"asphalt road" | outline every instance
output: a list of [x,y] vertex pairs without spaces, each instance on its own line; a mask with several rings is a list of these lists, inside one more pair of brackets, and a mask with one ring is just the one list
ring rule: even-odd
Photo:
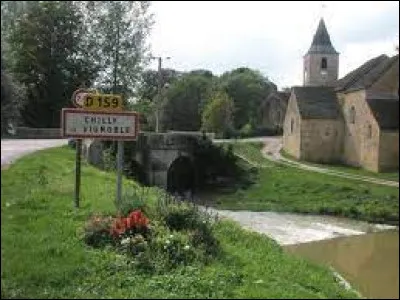
[[1,166],[3,167],[7,165],[12,163],[19,158],[25,155],[42,149],[61,146],[68,143],[68,139],[6,139],[1,139]]

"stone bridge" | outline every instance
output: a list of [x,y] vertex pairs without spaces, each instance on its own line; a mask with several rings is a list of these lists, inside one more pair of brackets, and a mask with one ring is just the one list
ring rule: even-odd
[[[150,185],[154,185],[171,191],[192,189],[195,187],[197,180],[196,168],[194,162],[193,152],[197,141],[204,138],[202,132],[171,132],[163,133],[141,132],[136,142],[124,142],[135,144],[135,146],[130,154],[134,159],[135,164],[134,168],[138,168],[137,172],[141,173],[145,182]],[[89,163],[96,165],[100,167],[103,165],[103,158],[102,154],[103,148],[103,143],[95,140],[84,140],[83,152]],[[210,134],[206,134],[207,140],[214,137]]]

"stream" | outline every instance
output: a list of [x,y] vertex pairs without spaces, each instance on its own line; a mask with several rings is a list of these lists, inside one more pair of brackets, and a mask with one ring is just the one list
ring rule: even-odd
[[278,242],[286,251],[317,263],[332,267],[364,297],[377,299],[399,299],[399,234],[398,227],[394,226],[374,224],[342,218],[323,216],[303,215],[284,213],[217,210],[208,208],[208,210],[224,218],[230,218],[241,224],[244,228],[265,234]]

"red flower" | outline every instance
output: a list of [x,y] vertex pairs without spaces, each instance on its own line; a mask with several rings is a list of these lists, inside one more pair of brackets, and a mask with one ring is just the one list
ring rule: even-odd
[[127,228],[125,223],[124,218],[118,217],[114,222],[111,229],[111,233],[113,236],[117,236],[123,234]]

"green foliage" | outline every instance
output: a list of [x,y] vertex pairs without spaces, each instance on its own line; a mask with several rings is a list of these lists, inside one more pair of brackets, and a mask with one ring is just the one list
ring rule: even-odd
[[[157,70],[145,70],[141,76],[141,80],[140,85],[138,89],[137,96],[139,101],[147,101],[154,102],[157,96],[158,92],[159,74]],[[172,84],[178,77],[180,73],[175,70],[166,68],[162,68],[161,73],[161,83],[162,87]]]
[[206,106],[203,112],[202,117],[202,128],[207,131],[216,133],[217,137],[224,137],[225,133],[233,128],[233,119],[234,105],[232,101],[226,93],[222,92],[215,92],[210,101]]
[[93,51],[93,57],[100,71],[96,81],[99,88],[105,92],[112,91],[115,83],[117,89],[113,91],[123,95],[127,98],[133,96],[138,84],[143,69],[149,60],[147,41],[146,41],[153,23],[153,17],[150,11],[150,1],[85,1],[80,6],[85,15],[84,19],[89,33],[86,37],[87,41]]
[[240,133],[241,137],[246,137],[250,136],[253,130],[252,125],[249,123],[245,124],[240,130]]
[[115,83],[118,93],[122,94],[125,102],[132,96],[143,68],[148,61],[148,52],[146,41],[152,22],[152,16],[149,11],[150,1],[22,1],[3,1],[2,6],[2,44],[4,48],[6,61],[9,66],[9,73],[27,89],[27,100],[21,112],[24,125],[34,127],[60,127],[60,108],[72,106],[70,98],[74,90],[81,86],[91,86],[96,82],[96,87],[103,92],[110,92]]
[[139,188],[130,188],[122,195],[121,200],[121,201],[117,206],[118,211],[123,215],[127,215],[131,212],[138,209],[141,210],[145,210],[145,201],[144,196],[146,196],[146,194],[142,193],[139,192]]
[[25,102],[26,96],[26,90],[24,86],[16,82],[12,75],[7,72],[3,59],[3,53],[2,51],[1,60],[1,135],[7,134],[8,125],[11,123],[15,126],[20,120],[20,110],[23,106]]
[[198,182],[197,181],[199,188],[209,184],[213,184],[217,182],[219,178],[224,178],[233,181],[241,176],[243,171],[237,163],[237,157],[233,154],[232,149],[226,149],[222,146],[213,144],[209,139],[202,139],[196,141],[193,151],[194,159],[197,172]]
[[202,108],[210,96],[213,85],[213,78],[207,76],[189,73],[183,75],[177,80],[170,85],[166,93],[162,106],[161,112],[162,128],[165,130],[177,130],[196,131],[200,129],[201,125],[201,118]]
[[155,106],[153,102],[149,100],[145,99],[144,99],[130,106],[131,109],[139,113],[140,121],[140,130],[143,131],[154,131],[155,129]]
[[73,2],[53,1],[40,1],[31,5],[24,15],[16,19],[14,25],[8,35],[9,51],[8,55],[10,68],[16,79],[27,87],[27,102],[22,111],[22,115],[25,125],[35,127],[59,127],[60,121],[60,108],[70,106],[70,98],[75,88],[84,80],[90,81],[95,75],[91,67],[90,62],[86,60],[84,54],[85,50],[82,42],[83,36],[82,15]]
[[236,129],[242,128],[245,124],[249,123],[253,126],[260,123],[260,119],[259,108],[262,102],[275,88],[276,91],[276,86],[260,73],[260,72],[247,68],[239,68],[225,73],[219,78],[220,86],[234,102],[235,109],[234,116],[234,125]]
[[104,149],[103,152],[103,162],[104,170],[109,171],[115,171],[116,169],[116,161],[115,150],[111,147]]

